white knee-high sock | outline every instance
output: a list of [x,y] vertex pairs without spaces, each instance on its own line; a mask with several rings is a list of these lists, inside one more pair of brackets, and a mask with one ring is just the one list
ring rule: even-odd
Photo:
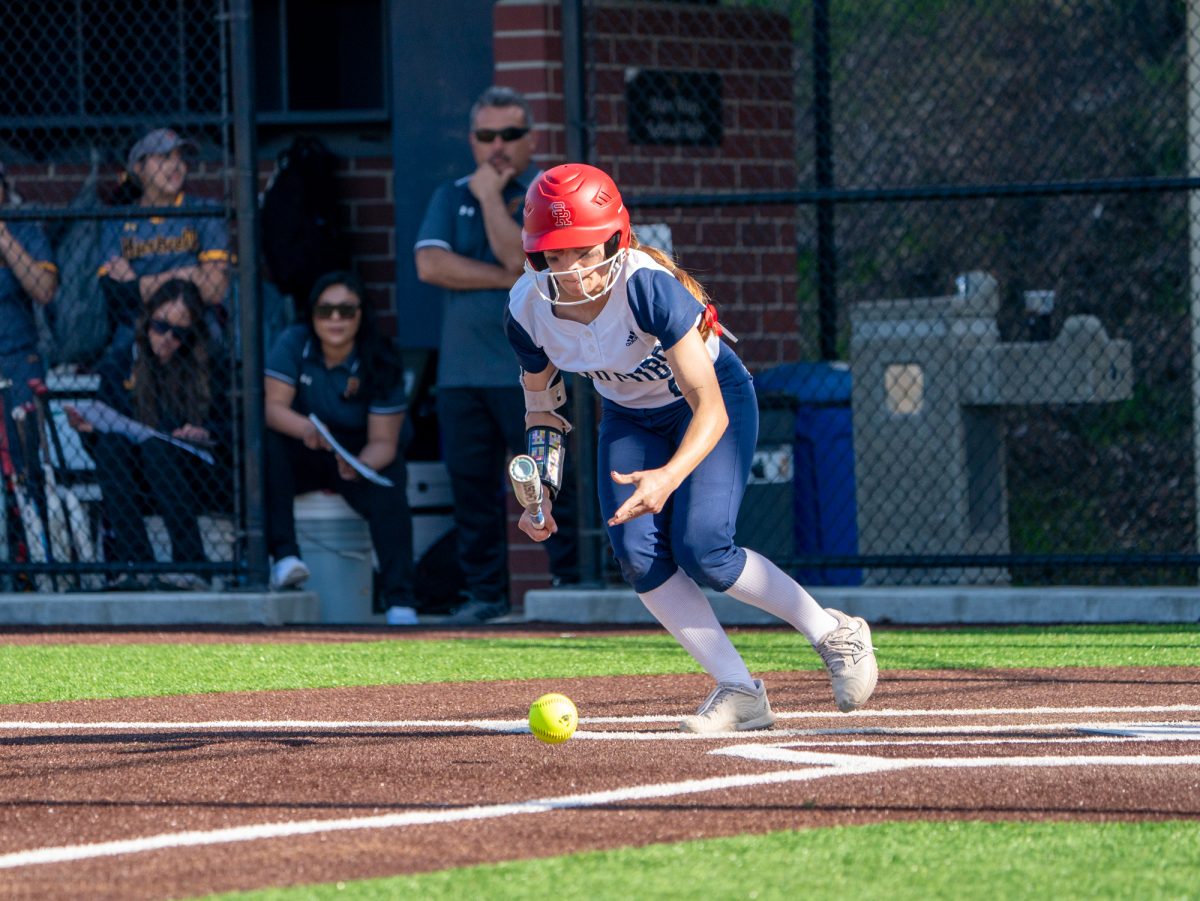
[[708,599],[698,585],[681,570],[677,570],[669,579],[657,588],[639,595],[645,606],[698,664],[718,682],[731,682],[753,688],[754,681],[738,651],[734,648],[715,615]]
[[747,561],[741,575],[726,593],[738,600],[764,610],[782,619],[804,634],[814,646],[837,626],[837,621],[801,586],[772,562],[756,552],[746,549]]

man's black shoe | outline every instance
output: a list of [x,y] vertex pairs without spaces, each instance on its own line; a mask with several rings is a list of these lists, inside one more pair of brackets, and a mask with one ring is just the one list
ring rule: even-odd
[[468,625],[476,625],[483,624],[508,614],[511,608],[507,600],[501,599],[490,601],[475,599],[469,599],[456,610],[445,622],[449,624]]

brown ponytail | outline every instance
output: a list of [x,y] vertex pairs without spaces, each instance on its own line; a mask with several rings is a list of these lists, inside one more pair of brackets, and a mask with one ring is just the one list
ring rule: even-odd
[[667,269],[697,300],[706,309],[698,328],[703,339],[707,339],[712,334],[722,335],[721,327],[717,324],[716,309],[707,292],[699,282],[683,268],[678,266],[666,253],[657,247],[641,244],[638,240],[636,234],[631,233],[629,247],[646,253],[657,263]]

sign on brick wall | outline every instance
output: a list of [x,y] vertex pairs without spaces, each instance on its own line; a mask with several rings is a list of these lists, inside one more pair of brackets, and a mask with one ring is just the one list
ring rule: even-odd
[[722,118],[722,89],[721,74],[714,72],[667,70],[654,70],[631,68],[626,70],[625,87],[629,140],[633,144],[720,146],[723,137]]

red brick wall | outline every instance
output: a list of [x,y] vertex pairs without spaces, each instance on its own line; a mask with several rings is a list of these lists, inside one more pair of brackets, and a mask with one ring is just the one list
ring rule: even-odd
[[342,208],[342,220],[355,271],[363,280],[379,313],[379,319],[384,330],[391,336],[396,336],[395,306],[395,241],[392,175],[392,159],[386,156],[356,156],[343,158],[338,168],[339,192]]

